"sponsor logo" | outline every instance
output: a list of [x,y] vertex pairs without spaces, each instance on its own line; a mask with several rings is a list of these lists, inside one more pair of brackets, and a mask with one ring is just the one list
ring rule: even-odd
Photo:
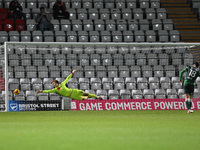
[[16,103],[12,103],[11,105],[10,103],[10,107],[13,111],[17,111],[18,109],[18,104]]
[[76,102],[71,102],[71,109],[77,109],[76,104]]

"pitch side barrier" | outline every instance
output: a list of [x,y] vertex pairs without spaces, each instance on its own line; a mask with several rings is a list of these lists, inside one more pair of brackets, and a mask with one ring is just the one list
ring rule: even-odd
[[[186,110],[185,101],[184,99],[118,99],[114,100],[101,100],[103,101],[97,100],[88,100],[82,101],[72,100],[71,103],[71,110],[83,111],[98,110]],[[192,105],[192,109],[195,110],[200,110],[200,99],[193,99]]]

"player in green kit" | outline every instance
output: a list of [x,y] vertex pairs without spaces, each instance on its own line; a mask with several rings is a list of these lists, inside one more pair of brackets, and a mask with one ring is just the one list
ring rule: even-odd
[[69,97],[75,100],[86,100],[88,98],[93,98],[97,99],[102,100],[102,98],[90,93],[86,93],[83,91],[78,89],[74,89],[68,88],[67,89],[66,84],[76,71],[77,70],[73,70],[71,74],[61,83],[59,84],[60,83],[56,80],[54,80],[53,79],[52,84],[54,87],[54,89],[50,90],[36,90],[37,95],[39,93],[56,93],[60,95],[65,97]]
[[194,91],[194,87],[195,83],[197,77],[200,77],[199,64],[198,62],[195,62],[192,67],[187,67],[181,71],[180,76],[180,82],[182,82],[182,77],[185,72],[186,72],[186,76],[183,84],[184,88],[185,96],[185,103],[188,110],[187,113],[190,113],[194,111],[192,109],[191,111],[192,101]]

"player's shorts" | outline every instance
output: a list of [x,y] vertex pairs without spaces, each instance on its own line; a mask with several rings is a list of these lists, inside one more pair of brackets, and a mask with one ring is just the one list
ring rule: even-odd
[[184,86],[184,90],[185,94],[188,94],[192,96],[194,93],[194,85],[192,84],[185,84]]
[[77,100],[82,100],[82,97],[84,93],[84,91],[76,89],[73,89],[73,91],[71,97],[72,99]]

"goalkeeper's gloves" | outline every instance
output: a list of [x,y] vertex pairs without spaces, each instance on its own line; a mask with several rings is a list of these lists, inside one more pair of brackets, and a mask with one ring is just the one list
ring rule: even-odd
[[36,94],[38,94],[42,92],[38,89],[37,91],[36,89]]

